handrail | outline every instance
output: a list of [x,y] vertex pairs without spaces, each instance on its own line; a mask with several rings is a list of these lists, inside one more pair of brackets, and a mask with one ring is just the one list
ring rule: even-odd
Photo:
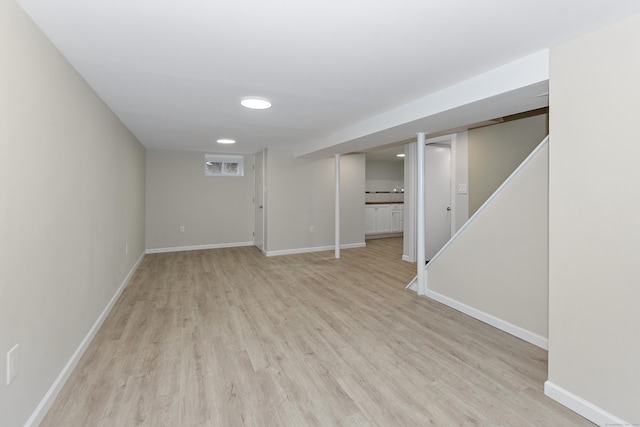
[[[429,266],[434,264],[434,263],[441,255],[458,237],[466,228],[470,226],[492,201],[496,199],[519,173],[549,142],[549,135],[547,135],[541,142],[525,159],[509,176],[479,208],[451,238],[431,259],[424,267],[425,272],[428,270]],[[414,284],[415,278],[405,287],[408,288]]]

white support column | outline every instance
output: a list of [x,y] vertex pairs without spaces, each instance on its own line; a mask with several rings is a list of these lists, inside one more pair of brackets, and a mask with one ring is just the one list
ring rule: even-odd
[[335,158],[335,258],[338,259],[340,258],[340,155],[336,153]]
[[418,295],[426,295],[425,270],[426,261],[425,248],[425,178],[425,132],[419,132],[417,142],[417,234],[417,291]]
[[417,231],[416,219],[417,209],[417,158],[416,151],[417,142],[414,141],[405,145],[405,159],[404,163],[405,167],[404,174],[404,219],[403,260],[409,262],[417,263],[417,245],[416,241]]

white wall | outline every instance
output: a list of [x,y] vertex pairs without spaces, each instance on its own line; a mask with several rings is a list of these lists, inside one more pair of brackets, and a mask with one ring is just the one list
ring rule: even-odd
[[[316,160],[294,158],[292,147],[269,148],[267,153],[266,178],[267,191],[266,198],[267,243],[265,248],[269,254],[276,254],[285,251],[298,251],[334,245],[335,167],[335,158]],[[364,244],[364,212],[365,154],[341,156],[341,245]],[[314,233],[310,232],[310,226],[314,226]]]
[[427,295],[451,305],[540,346],[546,347],[548,323],[548,224],[547,220],[548,202],[548,146],[545,145],[527,162],[491,200],[476,213],[441,253],[427,265]]
[[[204,175],[204,153],[161,150],[147,150],[146,232],[146,248],[152,251],[244,244],[253,241],[253,156],[245,156],[245,177],[208,177]],[[304,251],[334,245],[334,186],[335,158],[316,160],[294,158],[291,147],[269,148],[266,157],[266,250],[268,254]],[[364,243],[364,197],[365,169],[364,155],[341,156],[341,244],[346,245]],[[180,232],[180,225],[185,225],[185,232]],[[315,232],[309,232],[312,225]]]
[[[417,167],[417,151],[416,142],[405,144],[404,181],[405,185],[404,204],[405,202],[404,218],[405,229],[403,244],[403,260],[416,263],[417,243],[415,236],[415,231],[417,227],[417,183],[416,179]],[[451,144],[452,168],[452,176],[455,193],[454,197],[455,207],[454,227],[457,232],[468,220],[468,194],[460,194],[457,190],[459,184],[468,186],[468,135],[466,131],[433,139],[438,141],[442,139],[446,142]]]
[[537,96],[548,89],[548,50],[545,49],[466,80],[377,115],[365,119],[326,137],[305,143],[296,147],[296,156],[319,155],[330,156],[337,152],[361,152],[387,144],[391,141],[405,140],[410,133],[426,132],[430,134],[437,134],[473,123],[477,123],[511,114],[515,111],[528,111],[546,106],[546,98]]
[[391,191],[395,190],[400,191],[404,185],[404,163],[402,158],[397,160],[390,161],[380,160],[366,160],[365,183],[365,191]]
[[[640,15],[551,49],[550,106],[550,269],[549,382],[560,395],[587,412],[592,410],[562,391],[570,393],[598,408],[636,425],[640,422],[640,270],[637,265],[640,258],[640,147],[638,141],[638,120],[640,114]],[[591,418],[600,423],[613,422],[607,418]]]
[[417,242],[416,238],[417,234],[417,176],[417,142],[412,142],[404,145],[404,151],[405,155],[404,162],[404,183],[405,187],[404,200],[404,216],[403,245],[403,251],[402,260],[409,262],[416,262],[417,258]]
[[[144,149],[63,58],[12,0],[0,0],[0,158],[4,161],[0,171],[0,408],[0,425],[10,427],[23,425],[34,411],[121,285],[144,251]],[[5,384],[5,355],[15,344],[19,344],[19,374],[9,386]]]
[[[455,171],[455,229],[457,231],[465,224],[469,217],[469,204],[468,189],[469,185],[468,170],[468,132],[461,132],[456,134],[455,142],[452,151],[453,163],[453,167]],[[467,193],[461,193],[457,190],[459,185],[465,185],[467,189]]]
[[532,116],[476,129],[468,130],[468,143],[469,215],[473,214],[538,145],[548,134],[548,114],[539,114]]
[[[251,244],[253,228],[253,156],[244,156],[244,177],[222,177],[204,176],[204,153],[147,149],[146,167],[146,248],[153,250],[218,245]],[[180,232],[180,226],[184,226],[184,232]]]

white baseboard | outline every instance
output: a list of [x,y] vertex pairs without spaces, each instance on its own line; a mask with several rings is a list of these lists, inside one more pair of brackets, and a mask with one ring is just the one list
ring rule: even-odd
[[595,405],[547,380],[544,385],[544,392],[546,396],[554,400],[575,412],[594,423],[600,426],[627,426],[638,425],[626,422]]
[[146,254],[168,253],[173,252],[188,251],[201,250],[214,249],[235,247],[252,246],[254,245],[254,242],[235,242],[231,243],[212,244],[188,246],[174,247],[156,248],[146,249]]
[[410,256],[402,254],[402,260],[408,262],[415,263],[416,261],[416,260],[411,258]]
[[38,426],[42,421],[70,375],[100,328],[113,307],[128,284],[131,278],[141,263],[145,254],[143,253],[136,262],[104,309],[87,334],[64,367],[54,382],[36,408],[25,424],[25,427]]
[[[300,248],[284,250],[271,251],[267,251],[266,254],[268,256],[275,256],[296,254],[316,252],[327,251],[331,251],[335,249],[334,244],[329,246],[316,247],[306,248]],[[367,247],[365,242],[362,242],[358,243],[340,245],[340,249],[347,249]]]
[[382,239],[396,237],[403,237],[403,232],[398,232],[394,233],[389,233],[371,234],[365,235],[365,239],[367,240]]
[[426,296],[468,315],[474,318],[497,328],[537,346],[548,351],[548,339],[525,329],[489,314],[431,290],[427,289]]
[[405,289],[407,289],[417,292],[417,276],[416,276],[406,285]]

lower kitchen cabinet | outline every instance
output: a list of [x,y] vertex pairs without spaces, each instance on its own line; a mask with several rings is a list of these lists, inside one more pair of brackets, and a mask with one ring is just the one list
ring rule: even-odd
[[404,209],[402,204],[378,204],[374,205],[365,205],[365,234],[397,233],[403,231],[403,213]]
[[395,204],[391,205],[391,209],[390,213],[391,217],[391,233],[404,232],[404,206],[401,204]]

